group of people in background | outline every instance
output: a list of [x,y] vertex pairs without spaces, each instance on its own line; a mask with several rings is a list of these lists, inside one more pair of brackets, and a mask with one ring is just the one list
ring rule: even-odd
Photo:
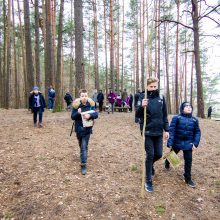
[[111,107],[111,111],[113,114],[114,110],[114,106],[117,107],[124,107],[128,108],[131,113],[133,109],[133,107],[132,109],[133,103],[133,96],[131,93],[129,96],[125,88],[121,94],[121,92],[117,93],[114,93],[112,89],[111,88],[107,96],[108,101]]

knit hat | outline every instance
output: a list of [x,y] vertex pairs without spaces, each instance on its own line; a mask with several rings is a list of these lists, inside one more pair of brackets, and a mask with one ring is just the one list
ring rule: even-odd
[[37,90],[38,91],[39,91],[39,87],[35,86],[33,87],[33,91]]
[[183,104],[183,109],[187,106],[191,106],[192,108],[192,105],[190,103],[186,102],[184,103]]

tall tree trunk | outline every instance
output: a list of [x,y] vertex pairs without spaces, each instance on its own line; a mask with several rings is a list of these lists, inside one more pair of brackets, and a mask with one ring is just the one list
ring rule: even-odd
[[25,36],[26,56],[26,61],[27,79],[27,90],[26,92],[27,97],[26,99],[28,103],[28,95],[34,85],[34,70],[32,58],[32,51],[31,38],[30,21],[29,0],[24,0],[24,18]]
[[74,12],[75,32],[75,56],[76,76],[76,81],[75,94],[78,95],[79,90],[83,88],[85,88],[85,78],[84,65],[83,40],[83,10],[82,12],[83,7],[82,0],[76,0],[78,1],[74,1]]
[[24,32],[22,26],[21,15],[20,10],[21,12],[20,8],[20,5],[19,0],[17,0],[18,12],[19,17],[19,21],[20,37],[21,42],[22,58],[23,74],[24,90],[25,106],[27,106],[27,95],[28,91],[27,86],[27,79],[26,62],[25,50],[24,37]]
[[145,0],[142,0],[142,5],[141,10],[142,8],[140,15],[140,31],[141,45],[141,49],[140,47],[141,51],[141,87],[143,91],[145,87],[145,64],[144,60],[145,62],[144,51],[145,51],[144,46],[144,41],[145,35],[144,37],[145,29]]
[[[4,91],[4,74],[3,70],[2,61],[4,57],[3,55],[2,57],[2,33],[4,33],[4,29],[3,27],[3,31],[1,27],[0,32],[0,108],[4,107],[4,98],[3,100],[4,95],[3,97]],[[0,18],[2,15],[2,11],[4,11],[4,5],[2,5],[2,9],[0,9]],[[5,17],[3,17],[3,22],[5,19]],[[5,4],[4,0],[3,3],[4,4]],[[4,53],[4,50],[3,51]]]
[[[178,70],[179,66],[178,65],[178,60],[179,52],[178,54],[179,46],[179,24],[177,24],[176,35],[176,64],[175,69],[176,67],[175,72],[175,113],[178,114],[179,110],[179,102],[178,97],[179,91],[178,93],[179,88],[179,84],[178,79],[179,79],[178,75],[179,77]],[[179,14],[180,0],[177,0],[177,22],[179,22]]]
[[168,23],[164,23],[164,47],[165,63],[166,80],[166,85],[167,89],[166,90],[166,94],[167,108],[168,114],[171,114],[171,104],[170,93],[169,78],[170,74],[169,76],[169,39],[168,41],[169,37],[169,25]]
[[150,43],[149,28],[149,19],[148,4],[148,0],[146,0],[146,15],[147,31],[147,56],[146,65],[147,63],[146,68],[146,76],[147,78],[153,74],[151,74],[150,61]]
[[46,99],[48,98],[48,94],[47,91],[50,85],[54,85],[54,71],[55,73],[54,66],[54,55],[52,51],[53,51],[53,43],[52,39],[53,39],[52,35],[51,20],[51,0],[46,0],[45,3],[46,23],[46,36],[45,55],[45,93]]
[[95,83],[95,89],[99,90],[99,71],[98,54],[98,32],[97,28],[98,24],[97,19],[97,5],[96,0],[93,0],[93,7],[94,23],[93,21],[94,27],[94,53],[95,63],[94,67]]
[[[73,74],[74,72],[73,67],[74,69],[73,64],[74,60],[73,43],[73,31],[72,31],[71,32],[71,44],[70,59],[70,74],[69,81],[70,79],[69,86],[69,90],[73,95]],[[73,27],[73,0],[71,0],[71,31],[72,29]]]
[[138,32],[138,28],[136,28],[136,89],[138,89],[140,87],[139,82],[139,44],[138,40],[139,36],[138,38],[139,33]]
[[191,73],[190,88],[190,103],[193,104],[193,75],[194,65],[195,59],[195,55],[193,52],[192,54],[191,69]]
[[123,0],[122,11],[122,17],[123,15],[122,20],[122,43],[121,54],[122,58],[121,63],[121,91],[125,90],[124,89],[124,33],[125,19],[124,10],[125,12],[124,0]]
[[38,85],[41,89],[41,81],[40,64],[40,54],[39,50],[40,46],[39,39],[39,0],[35,0],[35,62],[36,78],[36,85]]
[[[157,51],[158,55],[158,64],[157,73],[157,77],[159,81],[158,88],[160,90],[161,81],[160,78],[160,65],[161,67],[160,62],[160,49],[161,51],[160,44],[160,39],[161,41],[160,36],[160,24],[157,28],[158,34],[157,32],[158,42],[158,53]],[[157,20],[159,21],[160,19],[160,15],[161,1],[159,0],[158,5],[158,16]]]
[[199,35],[199,26],[198,7],[198,1],[196,0],[191,0],[192,6],[192,14],[193,26],[194,32],[193,30],[194,36],[194,44],[195,62],[196,75],[197,83],[197,98],[198,112],[198,116],[202,118],[205,118],[204,109],[203,87],[202,82],[202,74],[200,60],[200,54]]
[[16,41],[15,37],[16,39],[15,32],[15,20],[14,5],[14,1],[12,1],[12,12],[13,18],[12,16],[13,20],[13,38],[14,60],[14,66],[15,82],[14,88],[15,94],[15,108],[18,109],[19,107],[20,97],[20,93],[19,91],[20,89],[18,77],[17,65],[16,48]]
[[112,89],[114,90],[115,89],[114,82],[114,29],[113,12],[113,0],[110,0],[110,80],[111,84],[110,84]]
[[12,71],[11,68],[11,0],[8,0],[8,4],[7,25],[7,66],[6,83],[5,81],[6,87],[6,94],[5,92],[6,100],[5,104],[6,109],[8,109],[10,105],[10,89],[11,71]]
[[[116,62],[116,90],[118,95],[119,93],[119,87],[120,71],[119,65],[120,57],[120,11],[119,13],[120,9],[119,9],[117,17],[117,27],[118,25],[117,30],[118,28],[117,33],[118,31],[117,38],[117,52],[116,59],[117,57]],[[119,5],[119,1],[117,1],[118,7]]]
[[104,30],[105,34],[104,32],[105,40],[105,75],[106,73],[105,78],[106,78],[105,81],[105,88],[106,96],[107,98],[108,90],[108,58],[107,43],[107,28],[106,19],[107,21],[106,14],[106,10],[107,6],[106,4],[106,0],[103,0],[104,14]]
[[60,5],[59,25],[58,30],[58,38],[57,55],[57,64],[56,81],[55,87],[56,93],[56,104],[55,108],[57,111],[61,109],[62,105],[62,82],[61,84],[62,78],[62,67],[61,69],[62,61],[62,41],[63,23],[63,18],[64,4],[64,0],[61,0]]
[[155,62],[154,71],[154,75],[156,78],[158,71],[158,44],[157,46],[158,42],[158,24],[157,20],[158,12],[157,13],[158,9],[158,1],[161,1],[159,0],[154,0],[154,17],[155,23],[154,21],[155,29]]

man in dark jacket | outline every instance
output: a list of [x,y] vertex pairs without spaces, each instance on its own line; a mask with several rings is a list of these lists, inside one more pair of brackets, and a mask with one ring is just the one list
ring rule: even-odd
[[45,100],[43,96],[39,90],[39,89],[36,85],[30,93],[29,100],[29,110],[30,108],[33,114],[34,127],[36,127],[37,125],[37,116],[39,113],[39,121],[38,126],[40,127],[42,127],[42,121],[44,109],[46,106]]
[[50,85],[50,87],[48,89],[48,108],[49,110],[53,110],[54,106],[55,99],[56,95],[55,91],[52,85]]
[[94,119],[98,118],[98,114],[95,110],[95,102],[90,98],[88,98],[88,95],[87,90],[83,89],[81,90],[80,91],[80,98],[74,100],[73,104],[73,108],[71,116],[72,120],[75,120],[75,130],[77,138],[79,143],[80,149],[81,170],[81,171],[84,176],[87,172],[87,162],[88,148],[88,144],[90,137],[92,133],[93,121]]
[[99,89],[99,92],[97,96],[97,100],[99,104],[99,112],[102,112],[104,97],[104,96],[101,89],[100,91]]
[[[135,112],[137,110],[139,106],[138,107],[138,103],[140,96],[141,92],[140,88],[138,88],[136,93],[134,95],[134,104]],[[135,123],[139,123],[139,117],[138,119],[135,115]]]
[[[153,192],[153,188],[152,177],[155,173],[153,165],[155,161],[159,160],[162,156],[163,138],[163,129],[165,132],[165,136],[167,140],[169,137],[169,126],[167,116],[167,110],[165,101],[164,97],[159,95],[158,86],[158,79],[153,77],[147,80],[147,100],[144,96],[144,92],[140,94],[140,98],[138,102],[139,106],[136,111],[136,117],[140,118],[140,128],[143,136],[144,134],[145,136],[146,166],[146,177],[145,190],[148,192]],[[143,131],[144,115],[144,108],[147,107],[147,118],[145,131]]]
[[[185,163],[184,174],[185,182],[191,187],[195,187],[195,183],[192,180],[191,176],[192,158],[192,151],[197,149],[198,146],[200,141],[201,133],[199,126],[198,118],[192,117],[192,108],[191,104],[187,102],[183,102],[180,107],[180,114],[176,116],[173,117],[170,126],[170,131],[169,129],[170,136],[167,145],[169,148],[173,149],[175,153],[178,153],[181,149],[183,152]],[[169,170],[169,163],[166,159],[165,164],[165,168]]]
[[64,95],[64,100],[65,100],[67,105],[67,109],[70,109],[71,107],[71,105],[73,101],[72,97],[70,93],[71,92],[66,92],[65,97]]
[[129,104],[130,108],[129,109],[131,113],[133,109],[133,95],[131,93],[129,99]]

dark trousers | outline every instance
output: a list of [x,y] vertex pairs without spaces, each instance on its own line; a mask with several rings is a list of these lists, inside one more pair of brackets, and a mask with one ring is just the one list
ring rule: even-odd
[[37,116],[39,112],[39,123],[42,123],[43,112],[43,108],[41,107],[34,107],[33,110],[33,116],[34,124],[38,123],[37,122]]
[[111,107],[112,113],[114,112],[114,103],[110,103]]
[[101,102],[99,102],[99,112],[102,112],[103,105],[103,101]]
[[80,151],[80,156],[81,164],[85,164],[87,163],[88,151],[88,144],[90,136],[90,134],[88,134],[82,137],[77,134],[77,138],[79,143]]
[[[191,175],[192,159],[192,150],[183,150],[184,162],[184,174],[185,180],[191,180]],[[176,149],[173,149],[176,154],[178,154],[180,150]],[[169,164],[168,160],[166,160],[165,163]]]
[[145,163],[146,169],[146,181],[152,181],[152,173],[153,163],[158,160],[162,157],[163,143],[163,137],[162,135],[160,136],[145,136],[145,143],[146,159]]

